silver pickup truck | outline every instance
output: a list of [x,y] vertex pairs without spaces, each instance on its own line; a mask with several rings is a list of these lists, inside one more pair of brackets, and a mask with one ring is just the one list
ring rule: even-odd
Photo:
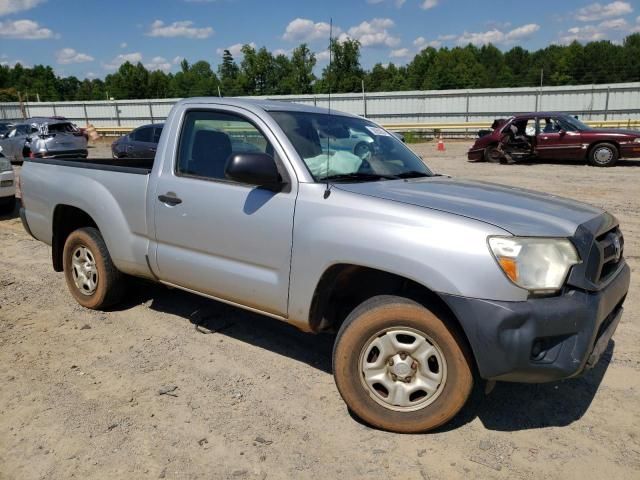
[[166,122],[154,159],[55,160],[29,159],[22,170],[23,224],[29,233],[52,247],[53,268],[64,273],[70,292],[81,305],[95,310],[114,305],[123,297],[125,276],[143,277],[285,321],[309,332],[337,332],[333,356],[334,379],[349,409],[372,426],[398,432],[424,432],[446,423],[465,405],[475,381],[547,382],[578,375],[596,364],[619,323],[631,273],[623,255],[623,237],[614,216],[599,209],[570,200],[524,190],[435,174],[397,138],[368,119],[311,107],[285,103],[217,98],[193,98],[176,103]]

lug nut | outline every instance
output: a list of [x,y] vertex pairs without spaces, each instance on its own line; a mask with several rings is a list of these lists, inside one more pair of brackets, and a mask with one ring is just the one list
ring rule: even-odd
[[389,366],[393,366],[394,362],[393,359],[389,359],[388,364]]
[[410,383],[412,379],[413,378],[409,376],[405,378],[405,382],[408,383]]
[[400,358],[403,360],[405,360],[407,356],[408,355],[404,352],[401,352],[400,354]]
[[414,370],[416,370],[418,365],[417,366],[417,362],[413,361],[415,362],[412,362],[411,368]]

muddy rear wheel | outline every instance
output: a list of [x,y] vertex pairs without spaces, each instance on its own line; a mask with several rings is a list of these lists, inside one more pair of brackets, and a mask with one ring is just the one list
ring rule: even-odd
[[71,293],[79,304],[90,309],[104,309],[117,303],[122,297],[124,290],[124,276],[117,269],[113,263],[100,232],[96,228],[86,227],[74,231],[66,239],[63,252],[63,264],[66,283]]

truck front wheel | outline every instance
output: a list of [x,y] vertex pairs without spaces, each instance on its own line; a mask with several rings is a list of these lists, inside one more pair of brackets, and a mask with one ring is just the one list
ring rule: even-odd
[[360,305],[349,315],[339,330],[333,350],[333,367],[336,384],[341,396],[354,414],[371,425],[385,430],[403,433],[417,433],[434,429],[448,422],[462,409],[472,390],[473,376],[465,344],[454,330],[425,307],[407,298],[383,295],[371,298]]
[[79,304],[90,309],[100,310],[113,305],[121,299],[123,292],[123,276],[117,269],[113,263],[100,232],[96,228],[86,227],[74,231],[67,238],[64,246],[63,255],[64,272],[67,285],[71,293]]

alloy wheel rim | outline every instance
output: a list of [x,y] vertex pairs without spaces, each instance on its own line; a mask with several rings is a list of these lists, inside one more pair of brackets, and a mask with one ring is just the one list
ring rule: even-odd
[[442,392],[446,383],[447,373],[447,364],[441,349],[433,340],[423,333],[408,327],[394,327],[378,333],[370,338],[365,344],[361,352],[359,363],[362,384],[368,392],[372,399],[385,408],[396,411],[413,411],[421,409],[434,402]]
[[83,295],[89,296],[93,294],[96,290],[98,282],[98,272],[94,255],[86,246],[82,245],[76,248],[72,254],[72,275],[75,286]]

